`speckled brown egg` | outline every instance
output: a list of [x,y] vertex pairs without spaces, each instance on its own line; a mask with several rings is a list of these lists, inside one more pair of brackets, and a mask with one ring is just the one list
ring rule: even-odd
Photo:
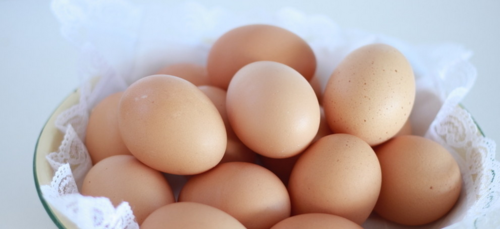
[[415,97],[415,82],[412,68],[402,53],[390,46],[383,44],[373,44],[359,48],[348,55],[333,72],[326,86],[323,98],[323,104],[328,123],[333,132],[351,134],[359,137],[372,146],[379,144],[393,137],[402,127],[411,113]]
[[382,186],[379,199],[374,210],[382,217],[400,224],[409,225],[423,225],[435,221],[448,213],[455,204],[460,194],[462,184],[460,171],[458,165],[452,156],[444,147],[433,141],[419,136],[405,135],[407,136],[398,136],[376,148],[376,152],[379,159],[382,171]]
[[280,222],[272,227],[271,229],[304,229],[308,228],[321,229],[362,229],[362,227],[355,223],[349,220],[342,217],[330,214],[318,213],[311,213],[307,214],[303,214],[290,217]]
[[105,158],[115,155],[131,155],[131,154],[125,145],[119,132],[118,119],[118,105],[122,95],[122,92],[118,92],[107,97],[97,104],[91,111],[86,132],[85,144],[91,158],[93,165]]
[[81,189],[81,194],[86,196],[103,197],[109,198],[114,206],[116,207],[124,201],[129,203],[137,221],[140,225],[147,216],[157,209],[165,205],[175,202],[173,193],[169,185],[161,173],[148,167],[137,160],[133,156],[125,155],[116,155],[104,159],[91,168],[84,179]]
[[245,227],[233,217],[226,213],[216,208],[203,204],[188,202],[181,202],[179,203],[175,203],[164,206],[158,209],[148,216],[141,226],[141,229],[201,229],[199,228],[208,229],[245,229]]
[[213,167],[219,163],[223,156],[226,148],[227,138],[223,121],[217,109],[207,96],[191,83],[179,77],[163,75],[153,75],[141,79],[132,84],[123,94],[119,107],[119,122],[120,132],[126,146],[135,157],[145,164],[157,170],[168,173],[180,175],[189,175],[203,172]]
[[210,83],[215,86],[225,89],[227,88],[231,79],[238,70],[248,64],[257,61],[273,61],[285,64],[291,67],[297,71],[308,80],[312,78],[316,69],[316,58],[311,48],[302,38],[287,30],[276,26],[259,24],[243,26],[230,30],[219,38],[213,45],[209,53],[207,63],[207,67]]
[[293,215],[309,213],[325,213],[337,215],[350,220],[360,225],[368,218],[376,203],[379,195],[382,180],[380,166],[374,151],[368,144],[356,136],[345,134],[332,134],[322,138],[305,151],[296,163],[291,173],[288,188],[292,204],[292,211]]
[[222,89],[212,86],[204,85],[206,86],[200,86],[198,87],[213,103],[219,112],[223,120],[226,129],[227,137],[227,143],[226,150],[224,156],[220,162],[223,163],[233,161],[254,162],[256,157],[254,152],[252,151],[241,142],[235,134],[230,124],[227,116],[226,105],[226,92]]
[[160,70],[157,74],[170,75],[179,77],[184,79],[188,81],[197,86],[205,85],[209,85],[207,70],[204,66],[192,63],[178,63],[172,64],[167,66]]
[[276,175],[264,168],[258,165],[244,162],[229,162],[220,164],[210,171],[191,177],[181,191],[179,198],[179,202],[195,202],[209,205],[220,209],[233,216],[247,228],[251,229],[264,228],[269,228],[278,222],[290,216],[290,199],[286,188]]
[[320,119],[320,109],[318,101],[310,84],[295,70],[283,64],[270,61],[259,61],[247,65],[238,71],[232,80],[227,92],[227,110],[230,123],[239,139],[254,152],[272,158],[284,158],[293,156],[304,150],[312,140],[318,131]]

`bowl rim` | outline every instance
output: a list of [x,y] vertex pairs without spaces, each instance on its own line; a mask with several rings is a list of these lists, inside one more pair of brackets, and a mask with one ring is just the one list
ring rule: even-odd
[[59,218],[52,208],[43,196],[41,189],[39,178],[37,174],[37,162],[38,148],[40,141],[42,135],[46,129],[50,121],[56,114],[57,110],[73,96],[78,94],[78,90],[75,90],[72,92],[63,99],[51,113],[45,122],[37,138],[34,150],[33,161],[33,175],[37,193],[42,205],[49,216],[58,228],[63,229],[67,228],[60,220]]

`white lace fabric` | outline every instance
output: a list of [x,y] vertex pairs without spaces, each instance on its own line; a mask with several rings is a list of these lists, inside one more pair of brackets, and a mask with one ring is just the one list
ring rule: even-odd
[[[253,23],[265,23],[283,27],[299,35],[309,43],[317,56],[318,64],[316,75],[324,87],[332,71],[349,52],[363,45],[380,42],[394,46],[407,57],[414,69],[417,86],[417,96],[410,120],[416,133],[439,143],[449,150],[460,166],[463,180],[462,192],[458,202],[449,214],[434,223],[416,228],[498,228],[500,224],[500,163],[495,160],[495,142],[483,136],[469,113],[459,104],[473,85],[476,77],[476,71],[469,61],[471,52],[458,45],[449,44],[417,46],[408,44],[394,38],[341,28],[327,17],[320,15],[308,15],[290,8],[284,8],[276,12],[255,11],[243,13],[234,13],[221,8],[207,8],[197,3],[190,2],[174,6],[161,5],[149,6],[135,6],[123,0],[52,0],[52,7],[54,14],[60,22],[63,36],[80,50],[79,63],[79,75],[82,80],[79,103],[64,112],[57,118],[56,127],[65,134],[59,150],[46,156],[55,172],[52,183],[41,187],[45,200],[80,228],[138,228],[130,206],[125,201],[115,208],[107,198],[86,197],[79,194],[78,188],[91,166],[89,155],[83,143],[90,110],[102,99],[115,92],[124,90],[129,84],[142,77],[153,73],[168,64],[186,61],[205,65],[210,45],[222,34],[233,27]],[[368,228],[406,228],[371,215],[363,227]],[[93,86],[96,76],[98,80]]]

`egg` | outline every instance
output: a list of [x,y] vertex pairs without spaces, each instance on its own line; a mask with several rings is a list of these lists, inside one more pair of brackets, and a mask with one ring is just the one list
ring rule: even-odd
[[309,213],[290,217],[280,222],[272,227],[271,229],[303,229],[307,228],[322,229],[362,229],[362,227],[355,223],[349,220],[339,216],[329,214],[319,213]]
[[325,213],[337,215],[350,220],[360,225],[368,218],[376,203],[380,190],[382,181],[380,165],[374,152],[368,144],[356,136],[345,134],[334,134],[323,137],[303,153],[296,163],[291,173],[288,188],[292,204],[292,215],[311,213]]
[[91,111],[86,131],[85,144],[91,158],[93,165],[105,158],[115,155],[131,155],[131,154],[125,145],[119,132],[118,119],[118,105],[122,95],[122,92],[118,92],[107,97],[97,104]]
[[226,129],[227,137],[227,144],[224,156],[221,161],[221,163],[233,161],[254,162],[256,157],[254,152],[252,151],[241,142],[235,134],[231,127],[227,116],[226,105],[226,92],[222,89],[212,86],[199,86],[199,88],[213,103],[219,112],[223,120]]
[[239,139],[254,152],[267,157],[276,158],[284,158],[293,156],[304,150],[312,140],[318,131],[320,119],[320,110],[318,101],[311,86],[298,72],[284,64],[270,61],[259,61],[247,65],[237,72],[229,85],[226,104],[229,121]]
[[166,66],[156,74],[177,76],[186,80],[197,86],[205,85],[209,85],[208,75],[205,67],[203,66],[192,63],[186,63],[178,63]]
[[91,168],[85,177],[80,192],[83,196],[104,197],[108,197],[112,204],[116,207],[124,201],[128,202],[134,214],[136,220],[140,225],[147,216],[157,209],[165,205],[175,202],[174,195],[169,185],[161,173],[148,167],[137,160],[133,156],[125,155],[116,155],[104,159]]
[[238,70],[248,64],[257,61],[273,61],[285,64],[291,67],[297,71],[308,80],[312,78],[316,70],[316,58],[311,48],[302,38],[287,30],[276,26],[260,24],[242,26],[231,30],[219,38],[213,45],[209,52],[207,63],[207,68],[210,84],[226,90],[231,79]]
[[227,139],[224,123],[217,109],[207,96],[194,85],[179,77],[164,75],[153,75],[141,79],[132,84],[124,93],[119,105],[119,129],[125,145],[136,158],[145,164],[159,171],[179,175],[190,175],[200,173],[212,168],[220,162],[226,149]]
[[415,81],[412,68],[403,54],[391,46],[383,44],[371,44],[355,50],[342,60],[332,74],[326,86],[323,98],[323,104],[327,120],[331,129],[335,133],[345,133],[358,136],[372,146],[377,145],[393,137],[400,130],[407,120],[412,110],[415,97]]
[[226,213],[216,208],[203,204],[188,202],[183,202],[179,203],[175,203],[164,206],[158,209],[148,216],[141,226],[141,229],[162,229],[166,228],[171,229],[197,229],[201,228],[208,229],[246,229],[243,225],[233,217]]
[[181,191],[179,198],[179,202],[195,202],[209,205],[224,211],[234,217],[239,221],[247,228],[251,229],[264,228],[269,228],[278,222],[286,218],[290,215],[290,199],[286,188],[276,175],[264,168],[258,165],[244,162],[230,162],[220,164],[210,171],[191,177]]
[[450,211],[457,201],[461,190],[462,184],[460,170],[458,165],[451,155],[444,147],[433,141],[419,136],[405,135],[407,136],[398,136],[376,148],[376,152],[379,159],[382,171],[382,186],[379,199],[375,208],[375,212],[384,218],[405,225],[423,225],[434,221],[442,217]]

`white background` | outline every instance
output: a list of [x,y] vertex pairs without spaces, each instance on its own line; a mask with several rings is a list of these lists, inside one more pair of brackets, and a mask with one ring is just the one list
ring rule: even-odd
[[[49,0],[26,1],[0,0],[0,228],[56,228],[42,207],[35,190],[32,167],[34,149],[39,132],[51,113],[66,96],[78,86],[76,71],[76,50],[60,36],[58,21],[52,16]],[[472,62],[477,68],[478,76],[475,86],[463,102],[465,106],[472,114],[487,136],[500,144],[500,1],[492,0],[470,1],[461,0],[423,1],[363,1],[359,0],[315,1],[286,1],[256,0],[245,2],[225,0],[213,0],[202,2],[207,6],[223,5],[228,9],[239,11],[256,7],[273,10],[286,6],[291,6],[309,14],[326,14],[342,27],[357,28],[374,33],[386,34],[416,44],[452,42],[461,44],[474,52]],[[156,2],[137,0],[133,2]]]

